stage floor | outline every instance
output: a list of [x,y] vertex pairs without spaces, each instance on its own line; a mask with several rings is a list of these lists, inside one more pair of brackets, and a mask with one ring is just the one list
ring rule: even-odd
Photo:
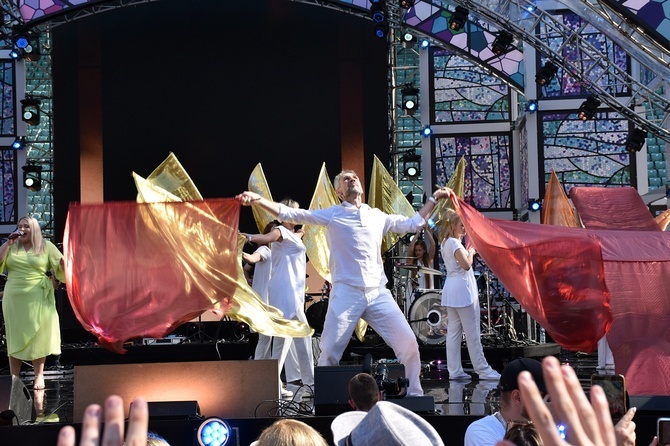
[[[16,434],[21,429],[20,435],[45,439],[55,438],[58,428],[64,423],[72,423],[74,419],[74,366],[82,365],[128,363],[227,360],[248,360],[254,346],[248,342],[192,342],[178,345],[140,345],[129,348],[127,355],[116,355],[93,345],[66,345],[58,363],[49,365],[46,376],[46,391],[32,391],[32,371],[24,371],[22,379],[37,405],[42,398],[42,410],[30,426],[0,427]],[[450,381],[443,365],[444,346],[422,346],[421,351],[423,363],[422,384],[425,394],[434,397],[434,412],[422,414],[441,432],[447,429],[450,445],[461,444],[456,439],[474,419],[494,412],[499,406],[499,394],[496,389],[497,382],[479,381],[464,353],[465,369],[473,378],[469,380]],[[562,362],[572,364],[586,390],[590,387],[590,377],[595,371],[597,359],[595,353],[585,354],[562,351],[556,344],[542,344],[533,346],[487,347],[485,353],[491,365],[499,371],[509,361],[521,356],[539,358],[549,354],[557,356]],[[271,423],[275,416],[299,417],[320,430],[326,439],[330,439],[329,424],[334,414],[323,417],[314,408],[314,400],[295,398],[278,403],[259,415],[257,422],[252,420],[236,421],[245,425],[244,431],[237,429],[238,444],[245,445],[254,440],[262,428]],[[362,365],[364,355],[369,353],[376,359],[393,357],[385,346],[369,346],[353,342],[342,365]],[[655,432],[655,418],[643,419],[636,415],[638,444],[649,444]],[[193,428],[191,420],[187,422],[152,422],[150,428],[167,437],[182,423],[189,432]],[[300,385],[289,382],[288,388],[300,396]],[[184,444],[180,439],[172,437],[172,445]],[[5,367],[1,374],[8,373]]]

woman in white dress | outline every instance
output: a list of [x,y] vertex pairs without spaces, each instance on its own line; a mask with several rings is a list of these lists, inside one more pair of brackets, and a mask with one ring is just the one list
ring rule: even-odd
[[[302,241],[303,231],[294,232],[295,224],[287,222],[278,222],[268,234],[256,235],[247,235],[247,241],[262,244],[270,244],[271,252],[272,273],[268,285],[268,294],[269,304],[282,311],[286,319],[296,319],[308,324],[304,309],[306,266],[306,249]],[[281,373],[292,343],[295,344],[302,384],[313,388],[314,380],[314,365],[311,336],[299,338],[291,338],[273,337],[272,358],[278,360],[278,369]],[[280,202],[290,207],[298,208],[298,203],[290,199],[286,199]]]
[[488,363],[484,355],[480,334],[480,309],[477,285],[472,266],[476,251],[472,246],[466,250],[461,241],[465,234],[465,229],[458,214],[453,209],[446,209],[447,232],[441,244],[441,252],[447,273],[442,292],[442,305],[447,308],[447,335],[446,350],[449,379],[457,380],[471,378],[464,372],[461,360],[461,344],[464,333],[469,355],[475,371],[481,380],[498,380],[500,376]]

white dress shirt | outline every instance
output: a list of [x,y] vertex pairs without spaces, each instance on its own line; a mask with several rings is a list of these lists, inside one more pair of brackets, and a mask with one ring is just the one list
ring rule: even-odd
[[306,210],[280,205],[279,220],[324,226],[331,253],[329,266],[334,284],[339,282],[358,287],[379,287],[385,285],[387,281],[384,271],[381,255],[382,238],[387,232],[404,233],[415,232],[426,223],[418,212],[410,218],[399,215],[390,215],[364,204],[357,208],[349,202],[344,202],[340,205],[335,205],[323,210]]

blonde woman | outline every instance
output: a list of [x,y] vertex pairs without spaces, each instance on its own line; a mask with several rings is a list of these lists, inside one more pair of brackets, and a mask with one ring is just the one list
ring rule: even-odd
[[475,370],[481,380],[498,380],[500,376],[488,363],[484,355],[480,334],[480,310],[477,285],[472,266],[476,250],[472,247],[466,249],[461,241],[467,232],[458,214],[453,209],[447,209],[446,213],[447,231],[444,239],[441,243],[441,252],[447,273],[442,292],[442,305],[446,307],[448,315],[446,353],[449,378],[454,380],[471,378],[464,372],[461,360],[461,346],[463,334],[465,335],[469,356]]
[[302,421],[291,419],[281,419],[276,421],[270,426],[263,430],[257,441],[251,443],[251,446],[327,446],[325,439],[313,428]]
[[54,286],[50,277],[54,276],[60,281],[64,281],[63,256],[55,245],[43,238],[38,221],[34,217],[26,216],[19,220],[17,230],[10,235],[8,240],[0,246],[0,272],[8,271],[8,277],[4,292],[2,306],[5,322],[10,371],[12,375],[20,376],[22,361],[32,361],[34,369],[34,390],[44,390],[44,367],[47,356],[61,354],[59,320],[55,304]]

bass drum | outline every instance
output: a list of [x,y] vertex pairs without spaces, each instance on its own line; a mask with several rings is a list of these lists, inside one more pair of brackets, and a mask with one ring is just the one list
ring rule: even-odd
[[428,290],[415,299],[410,308],[408,316],[410,326],[419,340],[425,344],[430,345],[437,345],[442,344],[446,341],[447,325],[447,315],[446,308],[441,305],[441,290]]
[[328,307],[328,300],[321,300],[321,301],[314,303],[308,307],[305,313],[308,323],[314,330],[314,336],[320,336],[323,330],[324,325],[327,311]]

